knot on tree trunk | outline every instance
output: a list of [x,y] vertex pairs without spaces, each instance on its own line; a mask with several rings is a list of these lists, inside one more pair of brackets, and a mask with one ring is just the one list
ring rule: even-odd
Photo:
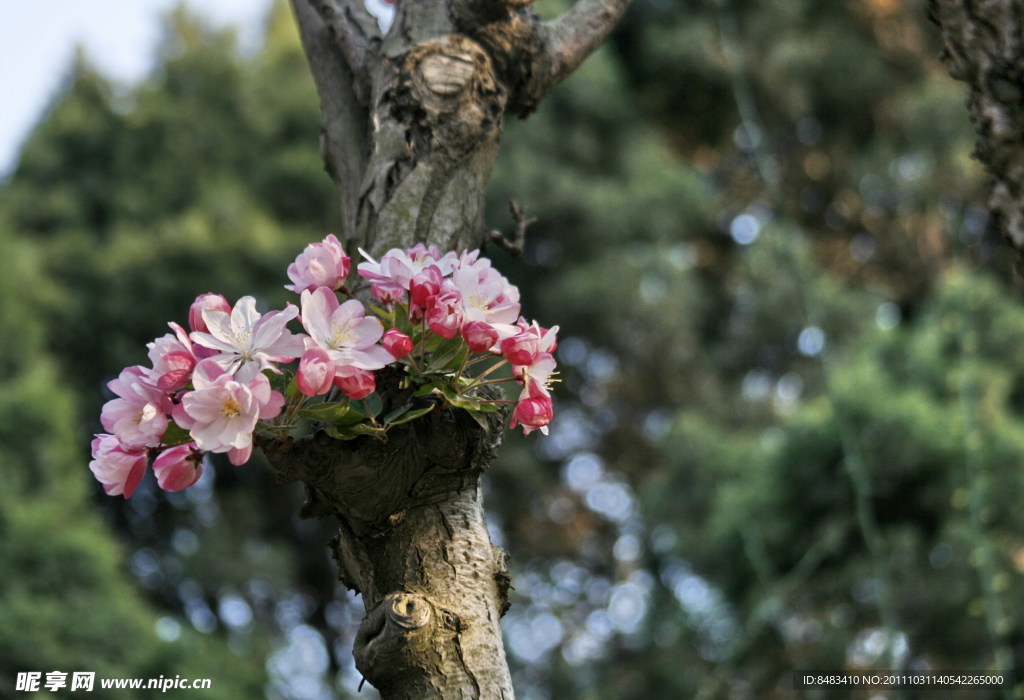
[[[460,625],[459,617],[453,612],[439,607],[425,596],[413,593],[390,593],[364,619],[357,634],[355,649],[356,666],[363,675],[380,690],[387,692],[394,686],[423,688],[424,665],[432,666],[435,673],[426,675],[448,676],[453,672],[459,673],[462,665],[458,636]],[[441,698],[444,688],[436,688],[437,696]]]
[[[477,42],[455,33],[417,42],[383,61],[372,113],[373,147],[360,188],[360,226],[367,229],[359,238],[379,253],[396,246],[405,247],[416,241],[440,241],[441,248],[473,247],[459,241],[475,238],[482,227],[483,189],[478,186],[487,180],[495,157],[506,103],[506,92],[496,77],[490,56]],[[444,235],[432,233],[438,226]]]
[[399,78],[394,84],[396,109],[412,109],[419,114],[420,126],[429,130],[430,147],[443,149],[454,154],[468,151],[482,138],[500,126],[505,104],[505,92],[496,79],[490,57],[480,44],[462,35],[450,34],[413,45],[398,64]]

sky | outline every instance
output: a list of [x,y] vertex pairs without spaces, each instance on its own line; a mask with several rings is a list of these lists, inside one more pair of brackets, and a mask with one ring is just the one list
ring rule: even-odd
[[[0,0],[0,157],[0,179],[11,172],[22,143],[59,89],[72,61],[76,45],[82,46],[93,63],[102,73],[115,80],[133,82],[143,78],[151,67],[159,35],[160,18],[178,4],[179,0],[34,0],[23,2]],[[270,6],[270,0],[184,0],[198,15],[208,17],[217,24],[233,24],[240,28],[242,45],[259,40],[263,20]]]

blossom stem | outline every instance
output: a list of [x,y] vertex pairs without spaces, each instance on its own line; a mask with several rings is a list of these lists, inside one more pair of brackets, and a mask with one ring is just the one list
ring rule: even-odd
[[467,367],[482,361],[488,360],[500,357],[500,353],[489,352],[488,354],[480,355],[480,356],[467,361],[465,365]]
[[502,378],[498,379],[494,379],[485,381],[478,381],[471,384],[467,386],[467,390],[471,388],[476,388],[482,386],[498,384],[507,382],[515,380],[512,378]]
[[367,399],[360,400],[366,414],[369,418],[373,426],[377,426],[377,422],[371,412]]
[[420,354],[420,359],[424,366],[426,366],[426,352],[425,348],[426,342],[426,314],[425,310],[421,317],[420,326],[420,333],[418,347]]
[[462,374],[467,366],[467,361],[471,353],[467,352],[463,357],[462,361],[458,370],[455,376],[455,383],[457,387],[461,380]]
[[[473,379],[465,388],[466,391],[475,387],[483,385],[482,380],[488,375],[500,367],[508,363],[507,359],[500,362],[496,363],[487,369],[482,373]],[[508,379],[503,379],[501,380],[492,380],[484,383],[496,383],[502,381],[508,381]]]

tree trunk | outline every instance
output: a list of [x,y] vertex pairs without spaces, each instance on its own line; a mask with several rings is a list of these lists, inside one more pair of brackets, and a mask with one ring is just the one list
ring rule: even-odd
[[[485,191],[497,154],[505,114],[526,115],[603,40],[624,12],[629,0],[582,0],[563,16],[548,22],[539,21],[525,0],[397,0],[394,24],[383,37],[359,0],[291,0],[321,101],[322,116],[321,149],[327,170],[336,184],[347,251],[363,248],[376,258],[390,249],[424,243],[445,251],[481,248],[487,237],[484,216]],[[480,477],[492,462],[506,416],[490,413],[487,430],[461,410],[434,410],[424,418],[389,430],[386,442],[366,437],[344,443],[319,432],[302,439],[262,442],[263,451],[283,479],[303,481],[308,497],[303,516],[338,518],[339,533],[333,544],[341,581],[362,594],[366,612],[354,648],[357,667],[385,698],[513,698],[499,625],[509,583],[504,553],[489,542],[481,497]],[[385,377],[378,386],[385,403],[405,404],[397,383]]]
[[931,0],[929,9],[931,17],[941,29],[945,45],[942,58],[952,77],[968,84],[968,106],[971,120],[979,136],[975,153],[993,179],[989,201],[989,209],[1001,231],[1016,253],[1016,267],[1019,283],[1024,267],[1024,5],[1018,0]]

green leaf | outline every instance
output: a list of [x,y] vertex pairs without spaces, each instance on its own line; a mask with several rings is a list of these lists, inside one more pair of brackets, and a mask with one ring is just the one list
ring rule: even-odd
[[464,358],[468,356],[470,350],[460,335],[450,339],[441,339],[441,343],[430,343],[432,353],[428,363],[429,370],[445,370],[456,371],[461,365]]
[[170,445],[179,444],[191,441],[190,432],[182,428],[174,422],[170,422],[164,434],[161,439],[161,444]]
[[432,411],[436,404],[432,404],[422,408],[407,411],[401,414],[400,418],[395,419],[388,422],[390,426],[406,423],[416,419]]
[[434,387],[440,391],[446,400],[454,406],[461,399],[455,390],[455,389],[447,384],[434,382]]
[[470,394],[456,394],[453,389],[450,392],[445,394],[445,397],[452,406],[473,412],[480,412],[484,413],[498,411],[497,405],[490,402],[490,400],[481,398]]
[[352,402],[351,406],[352,410],[367,418],[375,418],[380,414],[383,409],[383,401],[379,395],[375,392],[360,401]]
[[408,308],[403,304],[396,304],[394,308],[393,317],[393,326],[402,332],[412,337],[414,332],[413,325],[408,314]]
[[396,419],[411,409],[412,407],[412,403],[407,403],[395,409],[394,409],[384,416],[381,420],[382,423],[387,424],[394,423],[395,419]]
[[411,402],[406,404],[388,413],[381,421],[385,426],[396,425],[408,422],[426,414],[433,410],[435,404],[431,404],[414,410]]
[[271,372],[265,371],[264,375],[268,377],[272,389],[290,397],[290,385],[293,381],[293,376],[291,372],[287,371],[283,371],[279,374]]
[[321,403],[308,408],[297,411],[297,415],[301,418],[329,423],[341,423],[352,410],[347,400],[339,402]]
[[414,397],[420,397],[428,395],[432,393],[435,389],[435,385],[431,383],[427,383],[419,387],[413,394]]
[[297,384],[297,379],[293,378],[287,385],[286,398],[289,403],[294,403],[299,401],[303,396]]
[[394,310],[389,310],[372,303],[368,305],[369,310],[379,318],[386,322],[386,325],[391,326],[395,326],[395,314]]
[[350,440],[359,436],[346,427],[339,428],[334,426],[329,425],[324,427],[323,430],[330,436],[336,439],[343,440]]
[[374,426],[364,423],[359,423],[351,426],[346,426],[345,430],[349,431],[358,435],[369,435],[377,437],[381,437],[386,433],[386,428],[382,427]]
[[468,412],[471,417],[480,425],[480,427],[486,431],[490,429],[488,422],[485,416],[476,411],[470,410]]

